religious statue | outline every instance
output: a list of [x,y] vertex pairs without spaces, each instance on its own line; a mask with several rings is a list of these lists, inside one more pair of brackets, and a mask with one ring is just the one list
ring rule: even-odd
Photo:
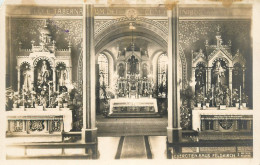
[[122,63],[120,64],[119,65],[118,73],[119,77],[124,77],[125,73],[125,69],[123,64]]
[[105,80],[103,72],[100,72],[100,76],[99,74],[100,78],[100,82],[101,86],[105,86]]
[[204,76],[205,71],[204,70],[202,67],[199,67],[199,68],[196,75],[196,85],[199,87],[204,86],[205,83],[204,80],[205,77]]
[[47,83],[48,79],[50,75],[50,71],[48,69],[46,61],[43,61],[41,69],[38,75],[38,81],[39,79],[41,84],[46,83]]
[[59,87],[64,86],[65,86],[66,81],[67,77],[66,70],[64,69],[59,70],[57,71],[58,83]]
[[128,61],[130,64],[130,74],[137,74],[137,70],[138,58],[137,60],[133,54],[130,59]]
[[31,89],[31,79],[30,70],[28,66],[26,65],[24,70],[23,73],[23,90],[28,91],[32,90]]
[[217,61],[216,64],[216,66],[214,70],[214,76],[216,81],[215,82],[217,86],[222,85],[224,85],[225,81],[225,73],[226,69],[225,69],[221,66],[221,62],[219,61]]
[[143,64],[142,73],[143,71],[143,78],[147,78],[148,74],[147,64]]

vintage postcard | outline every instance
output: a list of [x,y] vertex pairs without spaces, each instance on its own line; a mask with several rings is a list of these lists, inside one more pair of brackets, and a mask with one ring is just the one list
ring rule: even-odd
[[14,160],[39,161],[46,160],[61,161],[68,160],[72,161],[85,160],[92,162],[120,161],[143,160],[153,163],[162,161],[171,164],[178,162],[190,163],[195,162],[208,164],[210,162],[217,163],[221,161],[239,164],[259,164],[259,126],[258,99],[260,94],[258,85],[259,36],[257,20],[260,12],[257,1],[243,0],[159,0],[155,1],[149,0],[98,0],[94,1],[80,0],[51,1],[47,0],[6,0],[1,3],[1,57],[2,103],[1,122],[2,160],[7,164]]

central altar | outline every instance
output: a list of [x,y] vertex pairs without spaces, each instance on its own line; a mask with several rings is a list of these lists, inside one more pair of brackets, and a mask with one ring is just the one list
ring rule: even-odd
[[105,116],[110,116],[120,115],[120,117],[148,117],[159,116],[157,102],[157,98],[167,98],[167,56],[164,54],[159,54],[155,56],[151,55],[147,47],[133,40],[133,31],[135,28],[133,23],[130,23],[128,28],[132,30],[132,39],[130,44],[126,43],[123,47],[118,47],[118,53],[114,61],[105,53],[99,54],[97,59],[98,65],[99,80],[97,85],[98,91],[99,101],[105,105],[99,104],[104,107],[103,111]]
[[110,100],[110,104],[109,115],[118,114],[157,114],[158,112],[157,104],[157,100],[153,98],[141,98],[137,99],[131,98],[133,99],[125,98],[120,98],[116,99],[112,99]]

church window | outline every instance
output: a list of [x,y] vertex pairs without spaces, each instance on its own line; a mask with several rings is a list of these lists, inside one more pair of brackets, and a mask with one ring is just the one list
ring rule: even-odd
[[104,85],[107,86],[109,85],[108,80],[108,72],[109,68],[108,59],[106,55],[102,54],[101,53],[98,57],[99,73],[100,81],[100,85]]

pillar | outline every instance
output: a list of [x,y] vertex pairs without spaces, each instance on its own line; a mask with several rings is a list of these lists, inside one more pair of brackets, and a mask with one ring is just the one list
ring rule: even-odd
[[17,73],[18,77],[18,80],[17,78],[18,81],[17,80],[18,85],[18,93],[20,90],[20,69],[18,65],[17,67],[18,75]]
[[206,82],[207,80],[206,93],[210,88],[211,90],[211,69],[213,68],[209,67],[207,69],[207,77]]
[[56,89],[56,67],[54,66],[52,70],[53,70],[53,90],[55,93]]
[[96,97],[95,90],[95,59],[94,38],[94,9],[93,5],[84,5],[83,8],[83,120],[82,137],[82,141],[85,142],[96,142],[97,140],[96,116],[95,101]]
[[69,67],[68,70],[68,78],[67,78],[71,84],[72,82],[72,67]]
[[229,69],[229,83],[230,97],[230,107],[232,104],[232,73],[233,69],[231,66]]
[[195,89],[196,81],[195,83],[196,80],[196,76],[195,78],[196,74],[195,76],[196,71],[196,67],[192,67],[192,92],[195,93]]
[[169,70],[168,75],[168,121],[167,134],[167,138],[169,143],[177,142],[181,141],[182,135],[182,133],[180,125],[180,99],[178,99],[178,91],[177,74],[177,70],[178,64],[177,66],[178,45],[178,11],[177,5],[174,9],[172,5],[171,7],[173,8],[168,8],[167,12],[168,16],[168,67],[169,65],[168,70]]
[[31,89],[29,90],[33,90],[34,88],[34,68],[32,64],[31,70],[31,74],[30,72],[31,76]]
[[244,92],[245,86],[245,67],[242,68],[243,72],[243,82],[242,87],[244,88],[242,88]]

